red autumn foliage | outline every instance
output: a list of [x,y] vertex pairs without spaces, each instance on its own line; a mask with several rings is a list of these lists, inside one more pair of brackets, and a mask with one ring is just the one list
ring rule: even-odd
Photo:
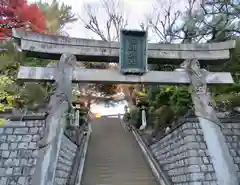
[[21,29],[23,29],[29,31],[40,32],[40,33],[45,31],[46,27],[45,22],[45,17],[43,13],[40,9],[36,4],[27,4],[26,0],[1,0],[0,5],[0,40],[10,37],[12,28]]

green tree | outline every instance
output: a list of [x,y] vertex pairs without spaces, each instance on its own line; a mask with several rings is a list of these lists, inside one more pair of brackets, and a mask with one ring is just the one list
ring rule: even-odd
[[[225,41],[231,39],[236,39],[237,44],[235,49],[231,51],[231,59],[226,63],[222,65],[210,66],[205,67],[210,71],[226,71],[231,72],[236,84],[230,85],[220,85],[211,87],[211,89],[216,106],[226,109],[233,109],[235,107],[240,105],[239,93],[240,91],[239,87],[240,59],[239,49],[240,47],[238,36],[240,32],[239,4],[239,1],[223,1],[219,0],[215,1],[204,1],[199,7],[196,0],[189,0],[187,8],[182,12],[178,11],[174,11],[174,4],[170,4],[165,10],[165,15],[162,14],[162,9],[155,11],[153,18],[149,18],[149,26],[154,33],[159,37],[159,42],[164,43],[168,43],[177,42],[181,43],[198,42],[216,42]],[[156,87],[151,88],[160,90],[157,92],[152,91],[154,95],[150,95],[150,98],[154,106],[156,104],[161,105],[161,101],[153,97],[160,97],[168,92],[169,88],[173,90],[169,99],[170,106],[174,106],[175,111],[181,110],[180,112],[187,110],[183,107],[191,106],[191,102],[183,100],[189,97],[187,87],[179,86],[177,88],[174,86],[161,86],[160,88]],[[152,69],[157,70],[174,70],[176,67],[172,65],[151,65]],[[160,7],[159,5],[154,7]]]
[[[25,83],[17,82],[15,79],[20,65],[33,66],[45,66],[56,61],[47,60],[35,58],[30,58],[26,57],[22,52],[17,51],[12,41],[10,39],[9,42],[2,42],[1,47],[3,51],[0,56],[0,73],[5,77],[9,77],[12,81],[10,91],[5,91],[6,85],[1,88],[1,92],[6,92],[13,96],[14,100],[13,106],[17,108],[37,108],[41,105],[43,106],[47,104],[48,99],[51,94],[51,84],[45,83],[35,83],[29,82]],[[64,4],[61,4],[55,1],[54,0],[51,4],[39,2],[38,5],[43,12],[46,18],[46,32],[52,34],[63,34],[63,29],[66,24],[71,23],[77,20],[72,12],[71,7]]]
[[240,70],[240,41],[239,37],[240,31],[240,19],[238,15],[240,14],[240,10],[239,1],[222,1],[218,0],[213,2],[210,1],[206,1],[204,6],[201,7],[203,18],[204,16],[202,30],[205,30],[205,35],[209,35],[212,37],[206,42],[216,42],[230,40],[228,39],[236,40],[236,47],[231,52],[231,57],[229,61],[222,65],[214,66],[210,66],[207,68],[211,71],[224,71],[231,72],[235,82],[233,85],[221,85],[214,87],[212,87],[213,97],[215,103],[219,108],[223,108],[225,110],[233,110],[240,105],[240,94],[239,96],[240,88],[240,82],[239,78]]
[[65,3],[60,4],[60,2],[53,0],[51,4],[48,3],[38,2],[38,5],[43,12],[46,18],[46,23],[47,31],[48,33],[57,34],[66,34],[63,30],[63,29],[66,25],[70,23],[73,23],[78,20],[77,19],[75,15],[75,14],[72,13],[72,7],[68,5],[63,4]]
[[[12,108],[14,99],[15,98],[13,94],[10,94],[8,90],[9,90],[9,87],[15,82],[12,79],[7,76],[3,75],[1,75],[0,78],[0,112],[2,112],[6,110],[7,109],[8,109]],[[4,124],[7,120],[0,118],[0,126]]]

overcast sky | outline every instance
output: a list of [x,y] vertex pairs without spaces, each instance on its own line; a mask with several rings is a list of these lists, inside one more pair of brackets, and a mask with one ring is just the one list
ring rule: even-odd
[[[120,1],[122,5],[121,10],[123,10],[128,21],[128,28],[133,29],[140,29],[140,22],[146,23],[146,15],[153,14],[155,19],[157,15],[152,13],[154,12],[154,8],[161,12],[161,18],[164,18],[165,15],[163,10],[168,8],[171,1],[172,10],[176,11],[179,10],[181,11],[186,10],[186,4],[187,0],[113,0],[116,1]],[[106,26],[106,12],[100,5],[102,0],[56,0],[64,3],[72,7],[72,11],[76,14],[76,16],[84,18],[86,21],[86,10],[85,6],[87,3],[94,7],[97,17],[100,22],[100,26]],[[68,24],[65,29],[71,37],[91,38],[96,39],[101,39],[90,31],[85,29],[82,21],[79,20],[73,24]],[[158,38],[149,32],[148,36],[149,42],[159,42]],[[41,0],[42,2],[46,2],[51,3],[53,0]],[[40,0],[28,0],[28,2],[35,2]]]
[[[128,20],[131,26],[129,27],[134,28],[138,28],[139,30],[139,22],[145,19],[145,14],[149,12],[151,10],[153,2],[155,2],[155,0],[122,0],[124,4],[124,8],[128,13]],[[60,0],[60,2],[64,2],[66,4],[71,5],[74,13],[83,17],[84,17],[84,3],[92,3],[97,6],[101,0]],[[89,37],[89,33],[86,32],[81,21],[78,21],[78,22],[71,25],[67,26],[68,33],[73,37]],[[44,2],[52,2],[52,0],[41,0]],[[28,0],[28,2],[34,2],[37,0]]]

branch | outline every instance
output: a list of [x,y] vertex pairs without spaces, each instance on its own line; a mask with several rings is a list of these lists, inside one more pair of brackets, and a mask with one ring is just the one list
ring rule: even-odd
[[106,28],[102,29],[100,27],[99,21],[96,14],[92,11],[92,6],[91,4],[87,4],[85,10],[86,8],[87,17],[89,20],[89,22],[85,21],[82,17],[80,17],[81,21],[85,24],[85,28],[92,31],[94,33],[102,39],[102,40],[107,41],[114,41],[119,39],[119,31],[121,28],[125,28],[127,25],[127,21],[124,17],[122,12],[120,11],[116,11],[119,6],[119,1],[116,2],[112,0],[101,0],[101,6],[104,10],[107,15],[107,19],[104,24]]
[[[158,36],[160,41],[165,43],[169,43],[176,39],[180,39],[179,31],[173,29],[176,25],[178,20],[179,20],[181,13],[180,11],[173,12],[173,8],[171,4],[163,11],[161,10],[157,10],[155,18],[148,18],[149,20],[148,22],[151,27],[152,31]],[[164,12],[163,16],[162,13],[162,12]]]

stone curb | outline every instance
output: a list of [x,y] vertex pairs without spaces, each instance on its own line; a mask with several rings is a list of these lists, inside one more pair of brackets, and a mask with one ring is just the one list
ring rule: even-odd
[[159,166],[159,165],[152,155],[147,147],[137,132],[138,131],[132,130],[132,132],[137,142],[145,157],[153,173],[157,180],[160,185],[172,185],[172,183],[165,175],[164,176],[165,172],[163,172]]
[[88,133],[85,139],[85,142],[83,146],[83,151],[81,157],[79,168],[77,175],[76,181],[75,184],[77,185],[81,185],[83,174],[85,163],[86,156],[88,147],[88,145],[90,138],[92,130],[91,125],[92,124],[88,124]]

